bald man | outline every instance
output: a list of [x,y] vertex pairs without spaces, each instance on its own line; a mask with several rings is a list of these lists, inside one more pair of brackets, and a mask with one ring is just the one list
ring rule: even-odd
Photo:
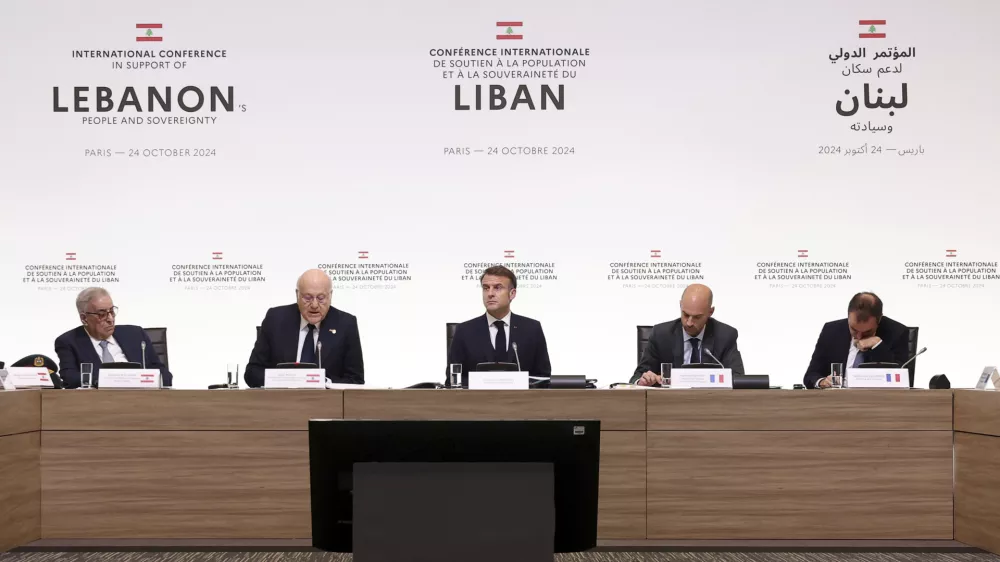
[[269,309],[260,327],[244,376],[247,386],[260,387],[264,385],[264,369],[277,367],[281,363],[309,363],[321,365],[331,383],[364,384],[364,366],[358,326],[356,317],[331,306],[332,281],[323,270],[313,269],[301,274],[296,286],[296,303]]
[[645,386],[661,384],[660,363],[669,363],[678,368],[688,364],[708,363],[715,364],[714,355],[724,367],[731,369],[734,374],[744,374],[744,366],[737,346],[738,330],[714,319],[713,294],[709,286],[694,284],[687,287],[682,294],[680,302],[680,318],[654,326],[647,346],[630,382]]

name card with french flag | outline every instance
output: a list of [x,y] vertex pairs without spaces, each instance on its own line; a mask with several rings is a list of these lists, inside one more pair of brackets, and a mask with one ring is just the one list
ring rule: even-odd
[[6,381],[15,388],[54,388],[54,384],[51,380],[48,370],[44,367],[8,367]]
[[100,389],[160,389],[160,371],[157,369],[102,369],[99,374],[98,385]]
[[696,368],[692,369],[676,368],[671,371],[671,380],[670,387],[679,389],[714,388],[727,389],[732,389],[732,376],[731,369],[718,369]]
[[287,369],[276,368],[272,369],[265,369],[265,375],[264,388],[269,389],[325,389],[324,378],[325,380],[325,369]]
[[905,389],[909,388],[909,375],[907,369],[901,369],[891,368],[887,369],[881,368],[848,368],[846,371],[847,388],[901,388]]

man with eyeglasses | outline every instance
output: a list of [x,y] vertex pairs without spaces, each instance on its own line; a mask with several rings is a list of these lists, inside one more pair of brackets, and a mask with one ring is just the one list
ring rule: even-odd
[[297,303],[269,309],[259,329],[256,341],[246,368],[244,378],[249,387],[260,387],[264,385],[266,368],[276,368],[280,363],[308,363],[321,365],[330,381],[334,383],[364,384],[364,365],[357,321],[356,317],[331,306],[332,281],[325,271],[314,269],[301,274],[296,286]]
[[76,300],[76,306],[82,325],[59,336],[55,341],[55,350],[59,360],[59,372],[66,388],[80,387],[80,363],[93,363],[93,386],[99,386],[99,374],[101,363],[126,362],[143,363],[143,342],[145,342],[145,364],[147,369],[160,369],[163,386],[172,386],[172,376],[162,363],[153,347],[150,337],[142,327],[131,325],[116,325],[118,309],[114,304],[108,291],[97,286],[81,291]]

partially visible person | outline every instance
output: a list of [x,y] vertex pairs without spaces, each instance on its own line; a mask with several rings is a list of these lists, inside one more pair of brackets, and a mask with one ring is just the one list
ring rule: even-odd
[[731,369],[733,374],[745,374],[741,355],[737,347],[738,332],[735,328],[711,318],[714,312],[713,300],[714,296],[710,288],[702,284],[692,284],[685,288],[680,299],[680,317],[674,320],[655,325],[639,364],[629,382],[643,386],[661,385],[660,363],[669,363],[678,368],[688,364],[717,363],[710,355],[715,355],[724,368]]
[[302,274],[296,284],[296,303],[268,309],[260,328],[243,378],[249,387],[263,387],[265,382],[265,369],[277,367],[280,363],[308,363],[321,365],[330,381],[339,384],[364,384],[364,364],[357,320],[355,316],[331,306],[332,282],[325,270],[311,269]]
[[142,342],[145,342],[145,365],[147,369],[159,369],[163,386],[172,386],[172,375],[161,362],[149,336],[142,327],[131,325],[116,325],[117,309],[108,290],[97,287],[81,290],[76,300],[76,308],[82,325],[59,336],[55,341],[55,350],[59,360],[59,374],[66,388],[76,388],[80,386],[80,363],[93,363],[92,386],[99,386],[99,374],[102,363],[125,362],[143,363],[143,351]]
[[901,365],[909,359],[909,331],[906,326],[883,315],[883,303],[878,296],[870,292],[856,293],[849,302],[847,318],[826,323],[821,331],[803,381],[806,388],[827,388],[831,386],[830,376],[831,364],[836,363],[842,364],[845,369],[859,366],[863,363],[886,362]]
[[475,370],[478,363],[518,363],[521,369],[533,377],[551,377],[551,367],[546,341],[540,322],[511,312],[511,304],[517,293],[517,278],[511,270],[503,266],[494,266],[485,270],[481,276],[480,281],[485,314],[459,324],[456,328],[448,356],[448,364],[462,364],[462,385],[468,387],[468,372]]

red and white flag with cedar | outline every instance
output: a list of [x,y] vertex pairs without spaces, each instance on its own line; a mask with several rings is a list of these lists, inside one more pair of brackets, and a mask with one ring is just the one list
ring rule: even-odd
[[159,42],[163,40],[163,38],[160,31],[163,27],[161,23],[136,23],[136,29],[139,30],[136,39],[137,42]]
[[861,29],[859,33],[859,38],[885,38],[886,36],[884,29],[886,25],[886,20],[859,20],[859,25]]

